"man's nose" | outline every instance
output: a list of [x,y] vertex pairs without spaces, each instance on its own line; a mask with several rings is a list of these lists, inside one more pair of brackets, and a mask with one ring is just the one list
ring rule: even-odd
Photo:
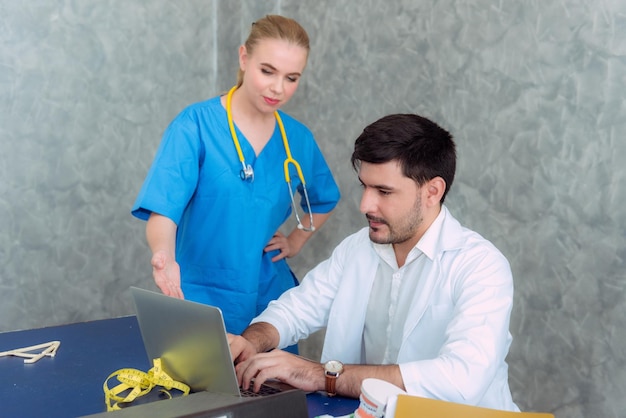
[[367,189],[364,189],[362,195],[360,205],[360,212],[364,214],[374,212],[373,208],[375,207],[375,199],[372,198],[370,191],[369,193]]

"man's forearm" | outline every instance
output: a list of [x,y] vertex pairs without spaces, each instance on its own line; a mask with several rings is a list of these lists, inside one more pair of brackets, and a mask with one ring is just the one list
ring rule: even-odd
[[252,344],[258,353],[268,351],[277,347],[280,340],[279,334],[276,328],[272,325],[266,322],[259,322],[250,325],[241,335]]
[[375,378],[384,380],[397,386],[403,390],[405,389],[399,366],[397,365],[345,365],[343,373],[339,377],[336,382],[336,389],[338,394],[349,397],[358,398],[361,392],[361,386],[364,379],[369,378]]

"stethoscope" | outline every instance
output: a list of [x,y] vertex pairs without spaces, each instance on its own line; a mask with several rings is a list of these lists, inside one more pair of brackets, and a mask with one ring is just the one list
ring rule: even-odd
[[[313,222],[313,217],[306,187],[304,176],[299,163],[292,157],[283,123],[279,113],[275,110],[274,115],[279,126],[286,154],[286,158],[284,162],[284,168],[285,180],[288,186],[292,208],[296,218],[298,229],[311,232],[315,230]],[[232,96],[237,87],[236,85],[227,93],[226,108],[228,122],[231,134],[242,168],[240,172],[240,178],[244,181],[254,181],[254,171],[251,165],[246,163],[238,140],[233,122],[231,104]],[[302,223],[297,211],[289,172],[289,163],[295,167],[303,188],[303,192],[310,220],[310,227],[305,227]]]

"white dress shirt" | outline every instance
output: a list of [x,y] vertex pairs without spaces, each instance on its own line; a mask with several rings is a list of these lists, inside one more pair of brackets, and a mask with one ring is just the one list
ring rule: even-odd
[[397,358],[402,341],[403,327],[414,297],[419,279],[425,276],[425,269],[432,265],[433,253],[443,222],[445,212],[442,211],[416,245],[409,253],[403,266],[399,268],[397,264],[395,252],[392,245],[371,244],[381,260],[378,266],[367,308],[363,337],[364,356],[366,364],[398,364]]
[[[397,298],[399,302],[392,314],[382,321],[387,325],[373,324],[374,328],[383,329],[391,336],[391,341],[383,348],[371,346],[372,355],[398,364],[408,394],[504,410],[520,411],[512,400],[508,382],[508,367],[505,360],[512,338],[508,330],[513,300],[513,282],[509,264],[503,255],[488,241],[478,234],[461,226],[444,205],[439,216],[441,223],[439,232],[420,242],[420,257],[416,249],[414,261],[397,271]],[[388,257],[385,251],[379,254],[371,241],[367,227],[343,240],[335,249],[330,258],[319,264],[304,277],[300,285],[286,292],[252,322],[269,322],[278,330],[280,337],[279,347],[286,347],[325,327],[326,332],[321,361],[338,360],[348,364],[366,364],[365,322],[379,267]],[[393,278],[389,284],[391,296],[395,285]],[[406,291],[402,286],[407,283],[414,287]]]

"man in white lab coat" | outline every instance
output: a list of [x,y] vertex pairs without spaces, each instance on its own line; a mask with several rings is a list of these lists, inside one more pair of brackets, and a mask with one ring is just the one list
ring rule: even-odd
[[[276,378],[307,391],[325,390],[330,394],[359,397],[362,380],[371,377],[385,380],[414,395],[497,409],[518,411],[508,387],[508,367],[505,361],[511,341],[509,325],[513,299],[513,282],[509,263],[493,245],[478,234],[461,226],[443,204],[455,175],[456,151],[452,136],[430,120],[413,114],[399,114],[384,117],[365,128],[355,144],[352,160],[363,188],[360,209],[370,225],[341,241],[329,258],[307,274],[300,285],[286,292],[251,323],[241,336],[230,335],[229,340],[238,378],[244,388],[251,386],[256,390],[267,378]],[[326,331],[321,364],[277,349],[291,345],[325,327]]]

